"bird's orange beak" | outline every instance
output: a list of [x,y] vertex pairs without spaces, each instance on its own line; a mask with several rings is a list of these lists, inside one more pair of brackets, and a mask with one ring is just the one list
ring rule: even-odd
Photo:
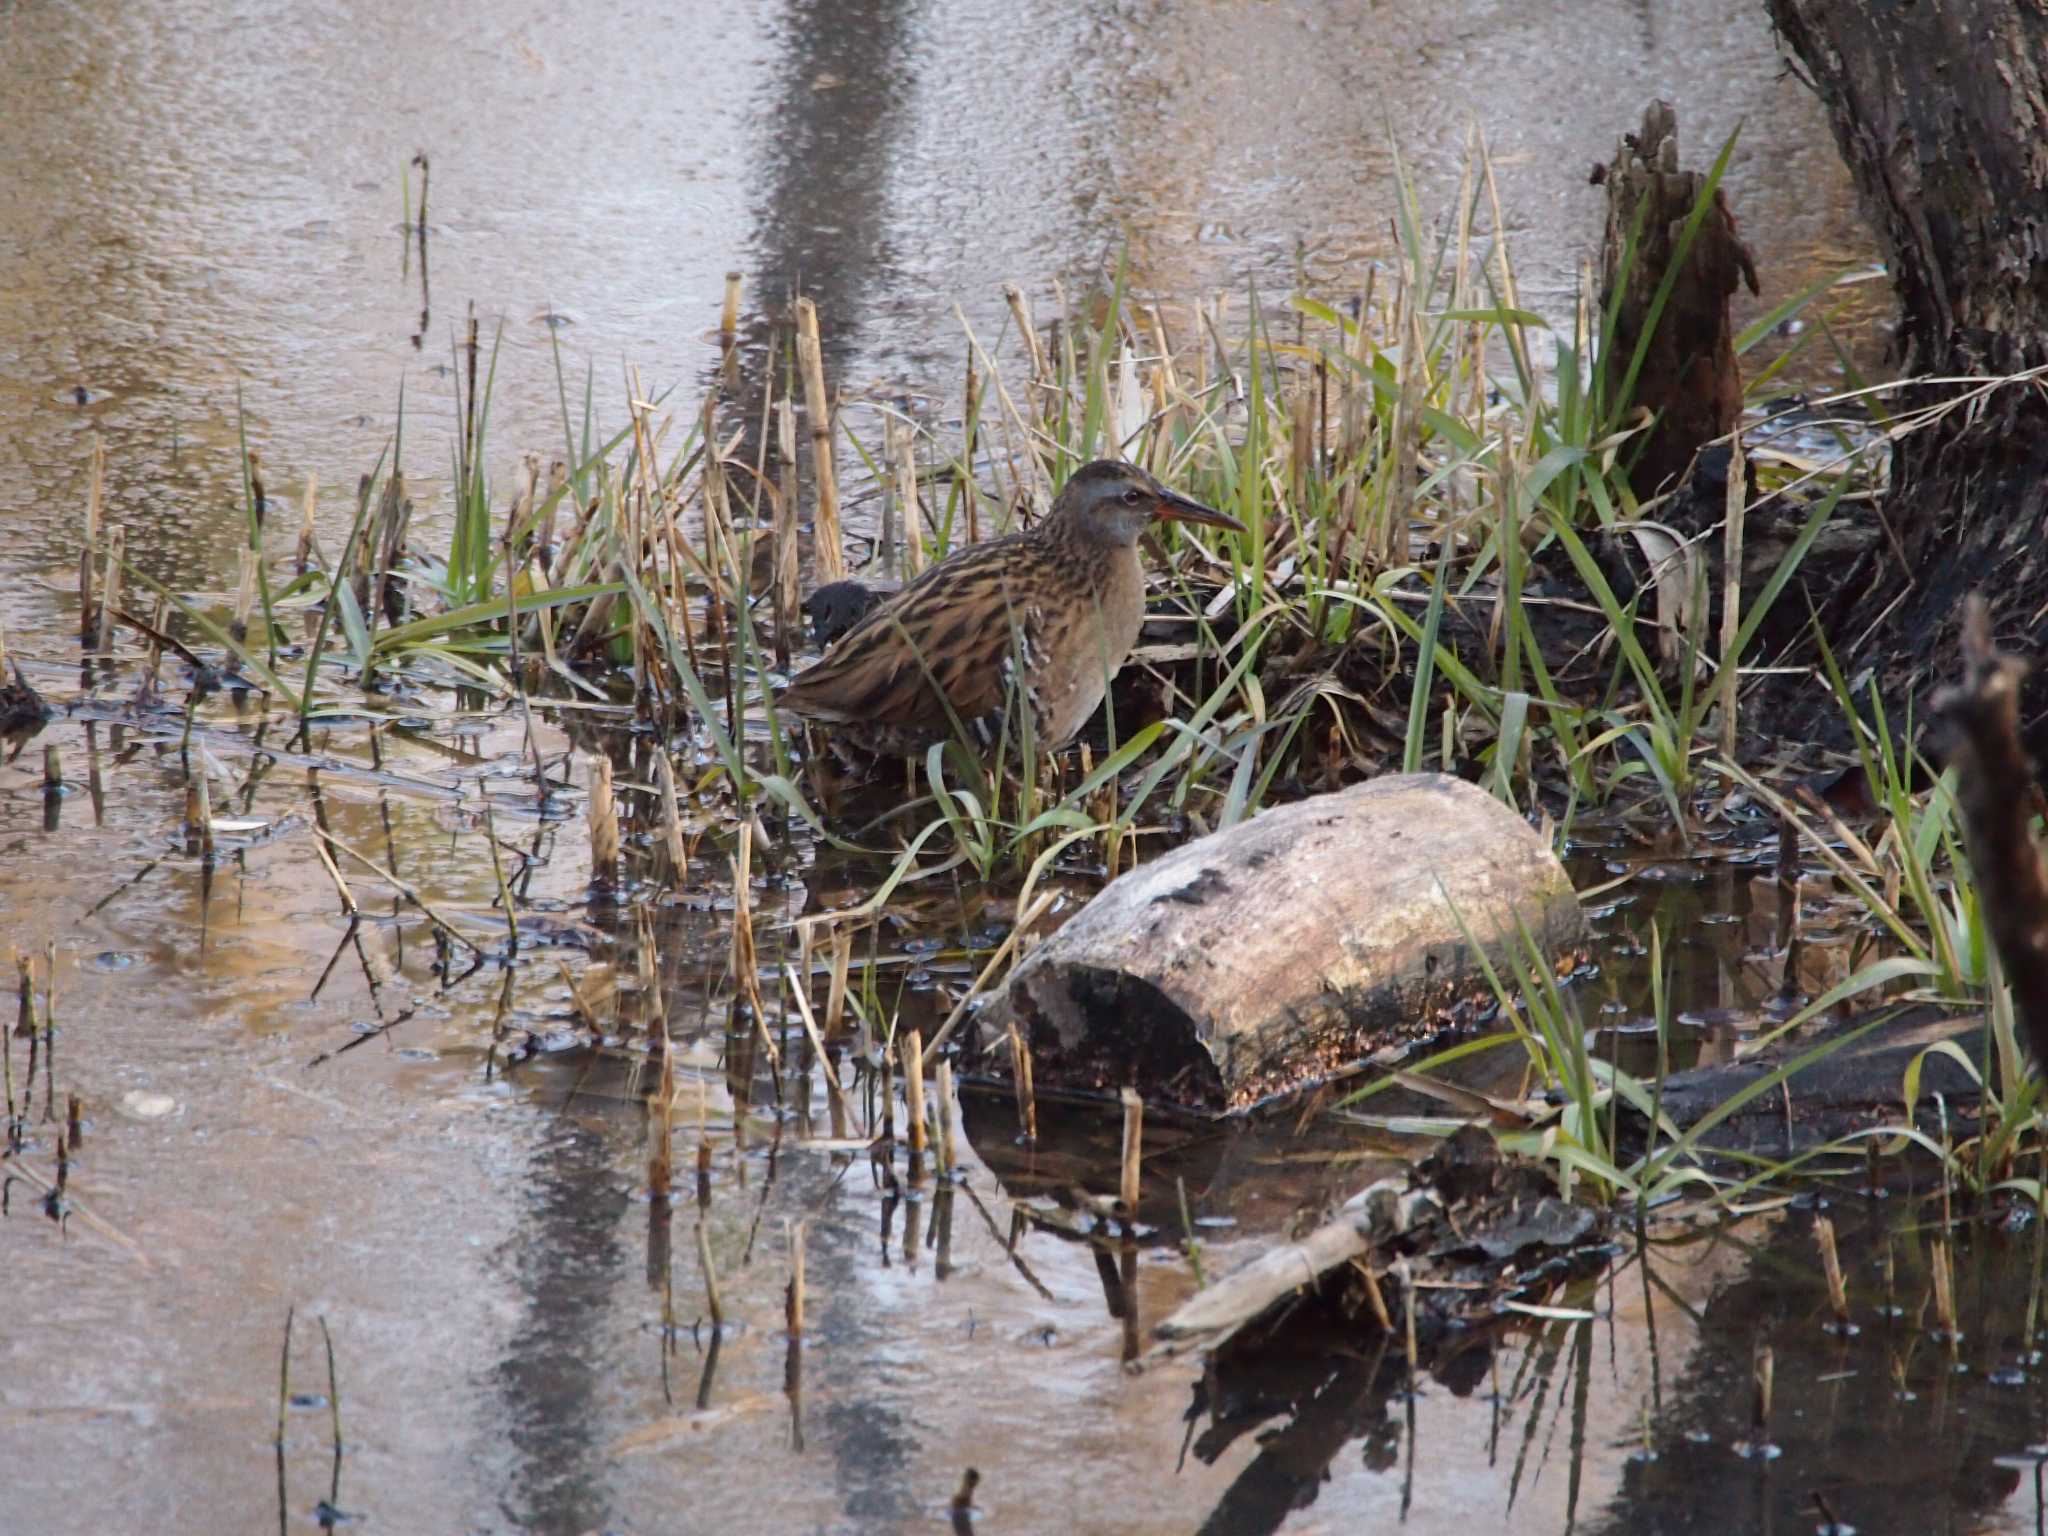
[[1158,496],[1155,517],[1161,520],[1186,522],[1221,528],[1240,533],[1248,532],[1244,525],[1236,519],[1163,487]]

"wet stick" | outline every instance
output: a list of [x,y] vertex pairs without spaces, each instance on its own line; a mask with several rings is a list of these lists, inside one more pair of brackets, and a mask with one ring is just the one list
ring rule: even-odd
[[797,354],[805,392],[805,408],[811,442],[816,502],[814,528],[814,559],[816,579],[820,585],[846,578],[834,460],[834,421],[824,378],[818,316],[814,302],[806,296],[796,300]]
[[1126,1221],[1135,1221],[1141,1188],[1141,1169],[1144,1108],[1142,1099],[1135,1090],[1127,1086],[1120,1090],[1119,1096],[1123,1113],[1121,1161],[1120,1201]]

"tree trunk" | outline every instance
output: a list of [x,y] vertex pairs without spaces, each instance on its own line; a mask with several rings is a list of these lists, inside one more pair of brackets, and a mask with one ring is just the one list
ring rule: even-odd
[[[1872,666],[1888,697],[1901,700],[1957,669],[1962,596],[1980,588],[1991,602],[1995,628],[2015,649],[2038,650],[2048,609],[2048,371],[2048,243],[2048,7],[2035,0],[1767,0],[1771,18],[1823,102],[1870,219],[1884,240],[1902,309],[1898,360],[1909,374],[1939,378],[2021,376],[1897,441],[1883,514],[1888,535],[1842,586],[1824,616],[1831,634],[1846,637],[1858,669]],[[1956,398],[1964,387],[1953,383],[1917,387],[1893,412]],[[2031,690],[2024,710],[2039,739],[2044,697]]]

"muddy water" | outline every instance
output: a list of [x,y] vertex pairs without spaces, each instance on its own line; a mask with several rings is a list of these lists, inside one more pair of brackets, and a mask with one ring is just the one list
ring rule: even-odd
[[[276,492],[294,501],[312,474],[329,537],[405,397],[422,475],[445,461],[448,337],[471,301],[504,342],[493,439],[503,451],[560,440],[552,352],[616,403],[624,364],[689,394],[703,375],[724,271],[770,302],[800,277],[825,308],[836,369],[850,389],[947,400],[960,353],[953,302],[993,335],[1002,282],[1083,284],[1127,245],[1140,288],[1178,297],[1226,286],[1354,288],[1390,250],[1391,125],[1431,211],[1448,206],[1469,121],[1491,142],[1527,299],[1560,313],[1598,226],[1584,172],[1653,91],[1674,95],[1695,146],[1746,123],[1730,185],[1774,294],[1870,253],[1820,123],[1748,5],[631,5],[588,19],[507,3],[447,16],[259,1],[0,9],[10,99],[0,130],[0,618],[38,683],[77,711],[0,770],[0,936],[24,953],[58,947],[55,1099],[79,1093],[86,1120],[62,1228],[19,1181],[0,1229],[0,1530],[304,1529],[338,1513],[395,1531],[893,1530],[937,1527],[967,1465],[985,1529],[1120,1531],[1599,1525],[1630,1529],[1805,1519],[1804,1495],[1881,1426],[1928,1451],[1921,1505],[1835,1503],[1862,1530],[2032,1524],[2031,1479],[2010,1461],[2042,1434],[2037,1375],[2012,1339],[2012,1247],[1983,1246],[1973,1376],[1924,1376],[1935,1418],[1894,1407],[1887,1356],[1824,1348],[1796,1219],[1653,1258],[1574,1299],[1596,1315],[1503,1334],[1480,1379],[1426,1380],[1412,1397],[1270,1411],[1281,1450],[1188,1421],[1192,1367],[1127,1374],[1094,1254],[1046,1230],[1009,1242],[1012,1209],[1101,1174],[1080,1132],[1021,1162],[998,1107],[969,1105],[962,1190],[893,1203],[863,1161],[804,1146],[790,1109],[736,1109],[725,1074],[722,854],[662,913],[663,980],[682,1063],[685,1156],[713,1148],[705,1225],[729,1320],[711,1360],[691,1203],[651,1225],[639,1089],[618,1054],[582,1050],[555,959],[630,961],[630,943],[587,905],[584,843],[521,789],[519,732],[429,695],[408,727],[332,727],[304,754],[259,755],[232,698],[203,705],[198,736],[244,829],[208,871],[182,844],[181,718],[123,716],[134,672],[83,685],[65,626],[90,435],[107,444],[109,511],[148,570],[186,586],[222,583],[239,535],[236,388]],[[1660,905],[1683,933],[1680,1007],[1738,1034],[1770,996],[1768,898],[1726,866],[1643,875],[1616,896],[1594,1001],[1641,1015],[1636,914]],[[1387,1164],[1383,1139],[1342,1131],[1221,1138],[1188,1154],[1190,1201],[1212,1271]],[[1801,1379],[1835,1388],[1772,1467],[1737,1460],[1750,1338],[1764,1324],[1823,1353]],[[413,885],[488,955],[475,968],[374,872],[337,855],[365,918],[352,929],[311,841],[315,786],[333,836]],[[483,807],[531,866],[527,946],[505,966]],[[810,1338],[791,1393],[782,1331],[789,1223],[809,1223]],[[771,849],[755,900],[770,920],[820,906],[807,847]],[[428,280],[399,234],[404,166],[430,154]],[[1165,1243],[1139,1262],[1139,1315],[1158,1316],[1195,1283]],[[73,786],[51,811],[39,783],[41,746],[57,746]],[[54,1131],[39,1100],[25,1168],[54,1175]],[[295,1316],[281,1459],[274,1453],[286,1314]],[[337,1466],[321,1323],[332,1334],[341,1426]],[[917,951],[913,990],[965,964]],[[956,944],[965,916],[911,937]]]

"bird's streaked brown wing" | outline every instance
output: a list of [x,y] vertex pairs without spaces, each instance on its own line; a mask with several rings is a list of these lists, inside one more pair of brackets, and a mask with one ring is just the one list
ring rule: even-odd
[[865,616],[820,661],[796,677],[777,699],[781,708],[820,721],[896,727],[923,726],[942,729],[948,724],[946,706],[930,686],[934,681],[963,724],[1003,706],[1009,661],[1017,644],[1030,652],[1041,646],[1042,617],[1033,593],[1037,549],[1020,535],[972,546],[938,565]]

